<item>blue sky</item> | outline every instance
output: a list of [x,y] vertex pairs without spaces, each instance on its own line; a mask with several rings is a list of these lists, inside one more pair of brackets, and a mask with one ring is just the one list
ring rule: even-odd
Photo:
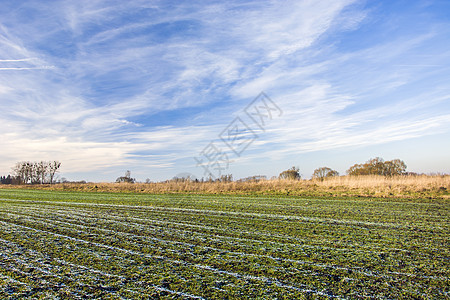
[[[62,162],[61,176],[71,180],[112,181],[129,169],[138,180],[165,180],[185,171],[201,178],[209,168],[213,175],[232,174],[237,178],[260,174],[271,177],[292,166],[298,166],[304,177],[309,177],[315,168],[327,165],[343,174],[349,166],[379,156],[387,160],[397,158],[403,159],[411,172],[450,172],[450,1],[356,1],[350,0],[316,1],[116,1],[2,1],[0,8],[0,173],[7,174],[18,160],[58,160]],[[268,103],[277,108],[261,127],[245,113],[261,104],[251,102],[262,92],[269,97]],[[220,138],[236,129],[231,147]],[[246,148],[238,155],[232,151],[236,141]]]

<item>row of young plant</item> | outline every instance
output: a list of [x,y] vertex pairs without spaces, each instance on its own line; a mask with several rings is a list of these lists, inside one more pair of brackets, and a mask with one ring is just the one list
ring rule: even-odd
[[376,222],[402,224],[412,226],[432,226],[440,222],[439,213],[449,214],[448,204],[438,202],[430,203],[407,202],[403,199],[397,202],[390,200],[386,202],[366,200],[351,200],[323,199],[319,200],[287,198],[255,197],[222,196],[164,195],[109,194],[105,193],[86,193],[64,192],[1,190],[2,198],[52,201],[75,202],[137,206],[146,206],[201,209],[220,210],[228,212],[238,212],[274,214],[279,214],[283,216],[293,216],[331,218],[361,222]]
[[[383,246],[391,246],[391,248],[397,248],[401,247],[404,240],[397,235],[403,235],[408,240],[409,250],[414,252],[415,244],[420,243],[422,248],[427,248],[431,251],[439,253],[442,240],[447,232],[449,227],[443,222],[437,223],[438,218],[433,218],[427,226],[409,225],[408,223],[414,222],[414,217],[407,215],[402,216],[398,211],[392,212],[399,218],[404,218],[405,221],[395,223],[389,222],[364,222],[360,221],[312,217],[283,215],[246,213],[227,211],[188,209],[168,207],[167,208],[144,206],[135,206],[101,205],[98,209],[110,209],[119,211],[121,215],[127,214],[128,211],[136,216],[142,212],[144,215],[168,213],[171,219],[178,218],[185,219],[196,222],[202,226],[208,223],[222,225],[232,222],[235,227],[240,226],[241,230],[235,230],[240,233],[247,231],[257,224],[250,219],[255,218],[269,218],[272,225],[266,225],[272,237],[279,240],[280,236],[274,233],[287,230],[291,233],[290,238],[298,230],[299,222],[305,225],[315,226],[319,223],[323,229],[320,233],[321,237],[329,230],[334,236],[344,228],[348,229],[353,228],[355,232],[344,232],[347,238],[336,241],[336,236],[330,237],[336,242],[348,245],[349,239],[355,239],[356,245],[363,246],[360,242],[360,234],[365,236],[365,245],[374,246],[367,241],[373,238],[375,243],[379,243],[380,236],[383,238],[382,242]],[[318,233],[317,230],[306,230],[306,232],[301,232],[296,235],[302,237],[309,236],[316,241]],[[280,220],[286,223],[289,221],[294,227],[279,226]],[[366,235],[366,232],[371,230],[379,234]],[[89,205],[91,210],[93,204],[89,204],[83,203],[84,206]],[[334,230],[337,226],[341,228],[338,231]],[[390,235],[395,235],[390,239],[386,238]],[[323,245],[323,240],[320,240],[320,245]],[[256,234],[261,235],[260,231]],[[61,204],[65,206],[68,204]]]
[[[112,256],[108,252],[122,252],[127,255],[150,258],[169,264],[168,269],[174,270],[173,264],[178,266],[177,272],[188,272],[192,275],[208,270],[210,279],[222,276],[228,278],[211,291],[200,287],[198,295],[210,296],[222,289],[222,295],[240,296],[234,292],[247,289],[232,282],[237,279],[251,280],[254,293],[280,293],[286,295],[292,293],[337,296],[350,296],[354,293],[390,297],[406,293],[418,296],[424,285],[433,288],[432,293],[445,293],[443,282],[447,276],[445,266],[440,272],[415,263],[418,259],[423,263],[429,263],[429,258],[419,255],[421,251],[389,249],[380,244],[374,252],[370,248],[377,245],[377,239],[369,240],[363,245],[368,228],[354,226],[338,226],[316,222],[300,222],[287,220],[270,219],[246,215],[205,213],[200,215],[188,210],[178,210],[149,207],[96,206],[88,205],[73,207],[67,206],[61,207],[38,204],[25,206],[17,205],[8,204],[2,213],[2,221],[17,230],[24,230],[29,234],[35,230],[33,240],[44,235],[40,242],[48,248],[54,246],[52,235],[64,240],[61,245],[74,245],[71,253],[77,253],[74,263],[106,257],[109,264],[121,272],[134,274],[128,265],[123,265],[123,258],[111,264]],[[164,289],[180,293],[192,293],[197,290],[190,279],[183,277],[188,287],[174,280],[152,283],[156,291],[168,293]],[[344,236],[353,234],[350,250],[343,251],[342,245],[349,245]],[[423,274],[399,272],[420,267]],[[393,228],[375,228],[368,229],[385,234]],[[153,269],[154,260],[144,267]],[[105,271],[102,263],[98,262],[99,270]],[[337,237],[331,232],[340,231],[341,235]],[[268,283],[274,284],[278,289],[273,290]],[[159,269],[156,275],[166,274]],[[328,247],[317,246],[328,243]],[[400,259],[406,252],[405,260]],[[169,272],[168,276],[179,273]],[[335,241],[339,246],[332,246]],[[380,281],[386,284],[379,286]]]
[[[216,222],[216,221],[215,220],[215,222]],[[203,223],[203,222],[202,221],[202,223]]]
[[[291,294],[291,296],[299,295],[303,290],[278,283],[271,283],[267,278],[242,275],[237,273],[225,272],[206,265],[187,264],[186,262],[171,260],[165,258],[123,248],[96,243],[90,243],[80,239],[75,239],[65,236],[40,230],[38,237],[25,230],[15,230],[11,235],[18,231],[19,236],[27,236],[26,242],[28,247],[35,247],[43,244],[46,245],[45,252],[54,255],[64,254],[67,260],[75,260],[84,264],[89,264],[91,268],[101,268],[103,272],[115,272],[119,271],[127,280],[126,284],[120,283],[120,292],[126,292],[130,289],[138,288],[143,285],[157,287],[178,293],[195,296],[182,291],[187,289],[191,292],[199,292],[212,296],[224,297],[230,292],[236,297],[244,295],[243,283],[248,284],[251,280],[256,292],[253,296],[259,296],[272,293],[270,286],[276,293]],[[67,238],[70,242],[64,241],[72,250],[76,249],[75,253],[49,245],[45,244],[54,235],[62,239]],[[221,296],[213,287],[219,285],[227,285],[221,288]],[[87,242],[90,246],[88,250],[82,248]],[[294,292],[287,293],[284,288],[291,288]],[[108,286],[106,290],[114,290],[114,287]],[[33,278],[31,273],[27,278]]]
[[[119,221],[112,222],[109,220],[104,224],[99,225],[99,223],[93,224],[90,226],[86,226],[87,221],[83,219],[83,226],[81,223],[77,223],[79,216],[74,216],[71,212],[71,217],[77,217],[73,220],[69,220],[70,223],[67,222],[55,221],[57,223],[64,224],[70,226],[80,227],[84,229],[91,227],[94,229],[105,228],[100,230],[104,232],[102,233],[117,232],[129,236],[134,239],[141,239],[144,237],[149,240],[156,241],[166,244],[173,244],[191,247],[193,247],[200,242],[194,238],[192,233],[184,231],[181,236],[177,233],[177,235],[169,237],[165,236],[166,239],[155,237],[153,236],[159,233],[153,229],[153,231],[149,231],[148,228],[138,228],[142,226],[130,226],[130,220],[125,225],[125,229],[115,225],[125,222]],[[283,260],[303,264],[315,264],[322,267],[333,268],[340,268],[347,269],[342,267],[338,267],[331,265],[326,265],[309,261],[294,260],[289,258],[289,251],[285,251],[285,244],[281,248],[279,243],[274,243],[277,247],[273,247],[261,248],[261,245],[251,245],[250,247],[248,239],[246,244],[238,244],[227,241],[225,246],[223,241],[217,239],[214,241],[209,240],[208,244],[212,245],[216,242],[216,246],[222,248],[216,248],[209,246],[204,246],[205,249],[221,251],[225,248],[234,250],[228,253],[234,254],[252,256],[259,256],[275,260]],[[301,249],[301,247],[312,248],[308,245],[303,244],[295,248],[300,254],[300,252],[307,253]],[[359,270],[359,268],[352,268],[355,270],[374,276],[372,271]],[[68,221],[68,216],[62,213],[58,219]],[[340,250],[349,252],[360,251],[362,250],[348,249],[339,249]],[[180,242],[180,236],[184,238],[188,237],[189,242]],[[267,253],[263,254],[253,253],[258,251],[263,248]],[[407,274],[404,275],[422,277],[427,275],[421,275]],[[140,232],[140,235],[136,235],[130,232],[136,232],[136,231]],[[385,256],[385,253],[379,253],[378,256]],[[33,218],[39,218],[39,216],[33,216]],[[120,230],[125,230],[129,232],[123,232]],[[384,272],[392,273],[392,271],[386,271]],[[270,252],[274,252],[276,253],[271,255]],[[365,250],[366,254],[370,250]],[[369,252],[373,255],[373,250]],[[414,255],[416,260],[418,255]],[[305,254],[309,257],[312,257],[308,254]],[[273,255],[278,255],[278,257],[274,257]],[[144,236],[149,234],[152,236]],[[133,227],[129,229],[128,227]],[[354,255],[349,256],[353,257]]]
[[[366,232],[371,229],[352,224],[334,224],[330,225],[308,222],[304,222],[302,232],[295,234],[302,237],[293,238],[295,228],[289,228],[286,221],[273,220],[270,225],[264,225],[267,230],[264,232],[260,230],[256,231],[250,231],[252,224],[247,222],[243,218],[236,216],[195,216],[191,214],[182,214],[172,211],[168,213],[172,221],[167,221],[157,220],[155,219],[168,218],[167,213],[151,209],[141,213],[150,218],[138,218],[139,211],[122,210],[118,209],[119,215],[114,215],[108,209],[108,216],[103,222],[109,222],[108,226],[112,226],[118,221],[123,221],[127,223],[134,220],[145,225],[169,226],[175,230],[183,230],[187,227],[195,227],[197,231],[201,229],[204,233],[208,235],[218,230],[226,234],[233,234],[237,233],[240,235],[247,233],[251,236],[256,236],[260,239],[263,238],[280,241],[284,239],[287,242],[299,242],[309,246],[313,243],[319,243],[321,248],[328,244],[332,244],[334,249],[338,244],[348,247],[341,250],[351,249],[355,250],[355,246],[364,247],[370,247],[370,251],[373,251],[375,245],[368,243],[369,239],[367,237],[365,246],[360,243],[350,244],[347,239],[344,243],[336,240],[335,228],[340,228],[340,233],[350,236],[358,243],[361,239],[361,234],[366,236]],[[386,237],[390,230],[398,235],[399,230],[403,234],[408,234],[402,226],[397,229],[393,230],[383,228],[373,232]],[[413,245],[409,250],[393,248],[401,244],[394,244],[391,248],[387,248],[384,240],[382,249],[401,250],[404,252],[418,252],[411,249]],[[226,226],[224,230],[215,226],[220,223],[222,227],[231,221],[236,230],[230,231]],[[273,232],[278,228],[290,230],[290,235],[284,235]],[[431,241],[426,248],[433,250],[431,254],[435,259],[437,247],[431,248],[432,244]],[[84,209],[78,208],[75,211],[70,209],[70,214],[75,215]],[[426,239],[433,239],[439,241],[439,235],[423,237]],[[58,212],[53,208],[48,208],[46,212]],[[323,239],[327,234],[331,236],[331,241]],[[85,210],[81,217],[87,217]],[[68,208],[64,208],[63,213],[67,212]],[[310,234],[309,231],[315,231],[315,234]],[[213,226],[206,225],[209,221]],[[291,222],[298,226],[298,222]],[[313,226],[315,230],[308,230]],[[94,217],[98,220],[98,214]],[[347,232],[342,231],[347,228]],[[423,250],[419,252],[423,255]],[[173,220],[178,217],[177,221]],[[184,220],[189,217],[188,221]],[[321,238],[319,241],[318,234]],[[373,242],[377,242],[376,238]]]

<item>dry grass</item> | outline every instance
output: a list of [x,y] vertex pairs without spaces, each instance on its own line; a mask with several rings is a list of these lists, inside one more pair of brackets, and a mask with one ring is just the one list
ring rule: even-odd
[[351,194],[366,196],[389,197],[424,197],[431,198],[450,198],[449,194],[450,188],[450,175],[439,175],[431,176],[421,175],[419,176],[398,176],[394,177],[374,176],[343,176],[328,179],[322,182],[314,182],[321,189],[338,190],[345,194],[347,192]]
[[[407,198],[450,199],[450,175],[424,176],[402,176],[394,177],[372,176],[345,176],[330,178],[323,181],[311,180],[290,181],[286,180],[264,180],[256,182],[179,182],[139,183],[134,184],[120,183],[90,183],[82,184],[69,183],[50,185],[20,186],[27,188],[31,188],[55,190],[82,191],[117,192],[158,193],[188,193],[211,194],[253,194],[276,195],[314,196],[337,197],[358,197]],[[0,186],[4,188],[17,188],[17,186]]]

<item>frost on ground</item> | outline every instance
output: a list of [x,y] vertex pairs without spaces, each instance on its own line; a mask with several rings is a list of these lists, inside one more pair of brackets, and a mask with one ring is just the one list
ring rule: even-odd
[[450,206],[445,201],[441,203],[405,201],[342,200],[223,196],[143,195],[44,192],[36,191],[0,191],[0,298],[104,298],[117,299],[154,298],[180,299],[305,298],[336,298],[343,299],[366,298],[446,298],[449,293],[449,227]]

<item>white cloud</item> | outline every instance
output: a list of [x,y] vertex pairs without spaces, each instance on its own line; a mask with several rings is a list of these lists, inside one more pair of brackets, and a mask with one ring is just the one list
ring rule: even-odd
[[[0,34],[0,118],[5,124],[0,135],[2,153],[1,168],[8,168],[17,160],[57,158],[63,161],[66,172],[100,171],[129,164],[173,168],[176,163],[192,164],[192,157],[218,136],[225,126],[261,91],[265,91],[284,111],[283,117],[273,122],[265,134],[251,146],[248,159],[291,155],[297,151],[313,151],[342,147],[367,145],[431,134],[437,130],[449,130],[447,108],[436,113],[436,107],[442,108],[449,99],[445,81],[437,81],[434,91],[423,89],[421,93],[395,94],[413,85],[431,87],[424,81],[436,79],[448,73],[444,67],[450,56],[448,51],[414,61],[411,57],[440,37],[439,27],[410,36],[395,36],[360,49],[340,49],[338,43],[327,43],[330,35],[356,29],[373,13],[357,1],[345,0],[340,1],[230,2],[212,4],[176,3],[168,10],[166,2],[134,1],[130,2],[89,0],[77,2],[58,1],[51,5],[26,2],[23,7],[32,8],[46,18],[36,18],[31,22],[19,22],[25,17],[17,11],[10,15],[1,15]],[[158,29],[177,25],[181,27],[157,33]],[[173,119],[160,119],[164,112]],[[185,123],[180,125],[176,117],[182,117]],[[193,110],[192,118],[184,113]]]

